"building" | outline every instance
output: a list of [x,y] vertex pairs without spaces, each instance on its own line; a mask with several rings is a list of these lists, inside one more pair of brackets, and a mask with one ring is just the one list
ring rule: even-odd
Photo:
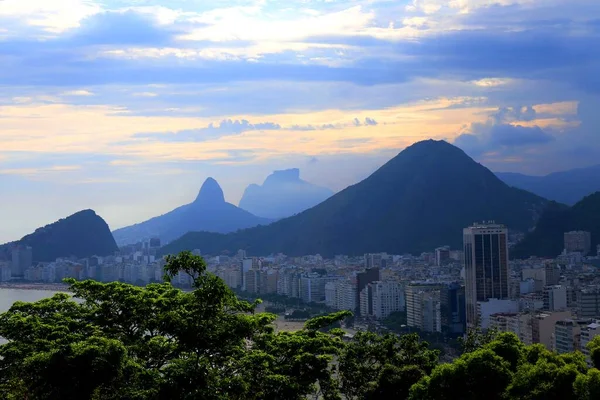
[[369,253],[364,255],[364,259],[365,261],[364,265],[367,270],[375,268],[382,269],[386,268],[390,262],[391,258],[387,253]]
[[383,319],[389,316],[391,313],[405,310],[405,302],[403,286],[400,283],[391,281],[384,282],[380,281],[368,283],[361,293],[361,304],[363,308],[360,313],[364,317],[368,316],[378,319]]
[[500,332],[510,332],[510,330],[512,323],[511,323],[514,318],[520,314],[517,313],[498,313],[490,315],[489,326],[490,329],[494,329]]
[[322,277],[315,274],[315,275],[304,276],[300,278],[299,285],[299,296],[305,303],[318,302],[316,303],[325,302],[325,287],[328,282],[335,280],[334,278]]
[[550,286],[551,285],[558,285],[560,281],[560,268],[557,264],[553,263],[547,263],[545,266],[545,280],[546,285]]
[[[369,283],[379,281],[380,279],[380,268],[370,268],[372,269],[367,269],[363,272],[358,273],[356,277],[357,286],[356,297],[357,295],[356,304],[356,308],[357,316],[361,316],[362,309],[361,300],[361,292]],[[371,255],[365,255],[365,263],[369,259]]]
[[577,252],[586,255],[590,252],[591,248],[591,233],[584,231],[573,231],[564,233],[564,248],[567,253],[573,253]]
[[355,279],[351,280],[337,281],[336,284],[336,308],[339,310],[344,310],[355,311],[357,307],[356,301],[357,297],[356,293],[357,289],[356,280]]
[[568,319],[557,321],[555,325],[553,346],[553,350],[560,354],[569,353],[581,350],[581,332],[583,328],[589,325],[594,321],[590,320],[579,320]]
[[489,329],[490,317],[495,314],[504,313],[515,313],[519,312],[519,303],[516,301],[508,299],[495,299],[493,298],[486,301],[477,302],[477,313],[476,317],[478,322],[477,326],[484,330]]
[[465,259],[466,307],[467,328],[474,328],[480,326],[480,321],[478,315],[478,304],[492,299],[509,300],[508,244],[508,232],[507,227],[493,223],[476,224],[463,230],[464,254]]
[[577,314],[579,318],[596,318],[600,317],[600,287],[595,286],[580,289],[577,293]]
[[544,310],[554,311],[558,311],[563,310],[567,308],[567,291],[565,286],[557,285],[551,286],[546,286],[543,291]]
[[441,266],[447,263],[450,259],[450,250],[449,246],[442,246],[444,247],[437,248],[435,251],[436,266]]
[[14,278],[24,278],[25,274],[25,271],[33,265],[33,251],[31,247],[27,246],[20,246],[20,245],[13,248],[12,253],[12,257],[11,276]]
[[572,315],[570,311],[562,311],[560,312],[547,312],[536,314],[531,321],[532,325],[532,343],[539,343],[545,346],[548,350],[552,350],[554,345],[553,343],[553,339],[556,321],[572,318]]
[[526,268],[521,271],[521,276],[523,281],[531,279],[536,282],[536,287],[541,289],[543,287],[547,285],[546,280],[546,272],[544,268]]
[[597,320],[586,326],[581,329],[580,345],[582,353],[585,355],[589,365],[591,367],[592,365],[590,357],[590,353],[587,347],[588,343],[594,339],[595,337],[600,335],[600,321]]
[[441,323],[443,328],[449,332],[455,334],[460,334],[465,333],[466,325],[465,286],[458,283],[452,283],[445,286],[440,292],[441,302]]
[[0,262],[0,281],[3,282],[10,281],[11,279],[12,267],[11,263],[7,262]]
[[446,288],[441,284],[421,284],[417,283],[406,286],[406,301],[407,325],[425,332],[441,332],[442,320],[441,292]]

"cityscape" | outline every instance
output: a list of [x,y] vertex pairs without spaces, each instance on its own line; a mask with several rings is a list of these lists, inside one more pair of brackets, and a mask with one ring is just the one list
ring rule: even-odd
[[[358,258],[340,255],[328,260],[317,254],[293,258],[282,254],[251,257],[243,249],[232,255],[206,256],[209,271],[222,279],[231,289],[256,297],[274,295],[300,300],[301,304],[317,303],[331,310],[346,310],[354,312],[358,322],[379,324],[393,313],[405,313],[406,327],[415,331],[456,337],[465,334],[468,329],[494,330],[514,333],[526,344],[540,343],[550,350],[567,353],[577,350],[586,352],[586,344],[600,333],[600,278],[596,272],[600,265],[600,245],[592,249],[590,232],[574,231],[564,233],[564,251],[554,259],[531,258],[524,260],[509,260],[511,237],[508,227],[489,221],[464,228],[463,236],[464,246],[462,250],[443,246],[417,256],[370,253]],[[163,280],[165,258],[156,255],[162,244],[158,238],[135,244],[122,247],[116,255],[103,257],[95,256],[83,259],[65,258],[53,262],[32,264],[32,247],[17,247],[12,250],[12,261],[0,263],[1,282],[60,283],[64,278],[91,279],[101,282],[121,281],[141,286]],[[171,281],[175,286],[186,289],[192,288],[193,278],[185,273],[180,273]],[[193,254],[202,255],[201,249],[194,249]]]
[[600,0],[234,0],[0,0],[0,400],[600,400]]

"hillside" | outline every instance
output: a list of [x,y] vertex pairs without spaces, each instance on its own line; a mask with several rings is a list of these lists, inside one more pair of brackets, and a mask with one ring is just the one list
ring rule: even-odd
[[514,173],[497,173],[496,175],[502,180],[509,185],[526,190],[553,201],[569,205],[573,205],[588,195],[600,190],[600,164],[592,167],[577,169],[555,173],[544,176],[531,176]]
[[592,252],[600,242],[600,192],[596,192],[582,200],[570,208],[554,203],[550,204],[541,217],[534,231],[528,234],[511,252],[512,258],[527,258],[531,256],[546,257],[556,257],[561,253],[564,247],[564,233],[570,231],[577,230],[590,231],[592,238]]
[[4,258],[10,257],[11,248],[16,244],[33,247],[33,262],[48,261],[53,261],[60,257],[74,256],[78,258],[90,257],[94,255],[103,256],[113,254],[118,248],[106,222],[92,210],[84,210],[41,228],[17,241],[0,246],[0,253],[4,253]]
[[300,170],[296,168],[284,170],[276,171],[269,175],[262,185],[252,184],[247,187],[239,204],[239,207],[261,217],[276,219],[288,217],[301,212],[314,206],[320,203],[333,195],[332,191],[326,188],[320,187],[300,179]]
[[209,177],[203,184],[196,199],[191,203],[177,208],[167,213],[144,222],[113,231],[114,238],[120,246],[134,243],[154,237],[160,238],[163,243],[167,243],[180,237],[188,232],[201,230],[206,231],[224,233],[233,232],[239,229],[247,228],[262,224],[267,224],[271,220],[258,217],[225,201],[223,192],[217,181]]
[[290,255],[298,255],[319,253],[325,256],[385,251],[391,253],[418,253],[431,250],[439,245],[448,244],[455,248],[462,247],[462,228],[480,220],[495,220],[506,224],[512,229],[525,232],[532,227],[548,201],[525,191],[509,187],[486,168],[477,163],[456,147],[444,141],[429,140],[414,144],[403,151],[362,182],[349,187],[320,204],[300,214],[271,224],[226,235],[209,234],[205,232],[188,234],[162,249],[164,253],[174,253],[188,249],[199,249],[205,254],[215,254],[225,251],[247,250],[249,254],[258,255],[280,252]]

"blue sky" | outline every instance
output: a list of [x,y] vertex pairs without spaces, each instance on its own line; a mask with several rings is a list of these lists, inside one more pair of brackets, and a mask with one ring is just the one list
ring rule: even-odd
[[4,0],[0,2],[0,154],[0,242],[14,240],[40,226],[85,208],[94,208],[113,229],[144,220],[192,200],[204,179],[211,175],[222,184],[227,200],[236,205],[248,183],[261,183],[272,170],[298,166],[303,178],[337,191],[360,180],[412,142],[428,138],[445,139],[456,144],[492,170],[539,174],[596,164],[600,158],[600,46],[600,3],[596,0],[415,0],[402,2],[386,0],[209,1],[193,0],[167,1]]

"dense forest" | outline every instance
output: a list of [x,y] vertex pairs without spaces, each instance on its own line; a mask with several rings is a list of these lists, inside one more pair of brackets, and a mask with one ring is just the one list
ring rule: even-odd
[[[104,284],[93,281],[68,281],[77,302],[65,293],[34,303],[16,302],[10,310],[0,316],[0,335],[8,340],[0,348],[0,399],[57,399],[68,400],[140,399],[404,399],[419,400],[466,399],[561,399],[600,399],[600,337],[590,343],[591,358],[595,368],[589,367],[583,354],[556,354],[539,345],[526,346],[512,334],[481,334],[473,331],[462,341],[463,354],[451,363],[440,363],[438,352],[416,336],[359,332],[351,339],[345,338],[338,324],[352,315],[348,312],[339,312],[307,320],[303,329],[293,332],[278,332],[273,325],[276,315],[256,312],[257,302],[252,303],[238,299],[220,278],[208,273],[203,259],[186,252],[169,258],[165,271],[166,283],[139,287],[117,282]],[[184,292],[171,286],[169,279],[182,271],[195,277],[193,292]]]

